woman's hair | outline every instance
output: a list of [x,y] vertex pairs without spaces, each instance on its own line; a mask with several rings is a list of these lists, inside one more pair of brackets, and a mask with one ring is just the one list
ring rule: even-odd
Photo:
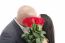
[[44,35],[48,38],[49,42],[50,43],[55,43],[54,36],[54,29],[53,24],[51,19],[48,15],[44,14],[41,14],[41,17],[44,18],[45,18],[45,23],[43,27],[43,30],[46,31],[46,35]]

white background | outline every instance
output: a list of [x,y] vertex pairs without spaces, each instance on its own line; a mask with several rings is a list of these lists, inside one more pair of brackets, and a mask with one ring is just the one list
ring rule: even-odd
[[0,0],[0,35],[2,31],[11,20],[15,17],[16,17],[18,8],[23,5],[29,5],[33,7],[34,9],[35,7],[35,11],[36,10],[38,15],[42,13],[43,14],[48,14],[52,19],[54,25],[55,33],[55,39],[56,43],[65,43],[65,32],[64,34],[65,30],[65,18],[64,20],[65,16],[65,1],[63,0]]

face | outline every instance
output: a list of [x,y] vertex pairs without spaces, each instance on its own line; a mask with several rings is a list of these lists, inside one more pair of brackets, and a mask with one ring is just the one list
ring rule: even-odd
[[[34,16],[32,17],[34,17],[38,16],[37,15],[35,11],[32,7],[28,6],[24,6],[20,8],[18,12],[18,16],[21,21],[23,20],[25,18]],[[21,19],[22,19],[22,20],[21,20]]]

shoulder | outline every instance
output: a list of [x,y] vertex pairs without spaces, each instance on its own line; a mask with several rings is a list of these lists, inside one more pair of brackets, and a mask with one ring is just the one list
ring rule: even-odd
[[2,32],[0,37],[0,41],[4,43],[5,42],[6,43],[7,42],[11,42],[9,41],[14,42],[16,40],[17,40],[18,37],[17,34],[16,28],[13,23],[15,22],[13,21],[11,21],[5,28]]
[[12,20],[4,29],[2,32],[1,37],[2,35],[6,36],[4,35],[12,36],[13,36],[13,37],[17,35],[17,33],[15,25],[12,23],[16,22]]

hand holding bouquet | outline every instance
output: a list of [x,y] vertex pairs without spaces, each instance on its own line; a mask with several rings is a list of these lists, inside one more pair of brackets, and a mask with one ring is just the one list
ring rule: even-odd
[[25,33],[21,36],[29,43],[45,43],[43,42],[45,38],[44,34],[46,34],[46,32],[42,30],[42,26],[44,25],[45,21],[45,19],[43,18],[33,17],[30,17],[23,19],[23,24],[28,27],[28,32],[23,32]]

